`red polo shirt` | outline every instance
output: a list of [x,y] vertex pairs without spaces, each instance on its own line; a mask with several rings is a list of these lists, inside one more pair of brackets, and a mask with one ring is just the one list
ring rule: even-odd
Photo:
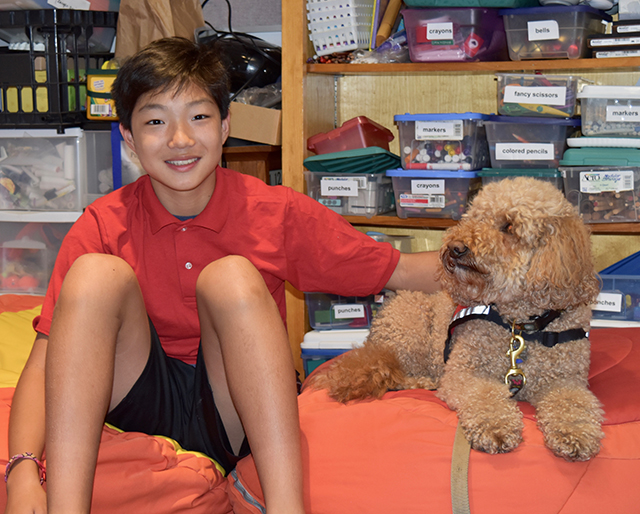
[[400,254],[388,244],[377,242],[354,229],[341,217],[312,199],[289,188],[268,186],[256,178],[218,167],[215,191],[206,208],[194,219],[181,221],[169,213],[157,199],[148,175],[92,203],[72,227],[60,249],[40,317],[33,322],[38,333],[49,334],[53,309],[66,273],[76,258],[85,253],[103,253],[119,256],[133,268],[139,280],[147,310],[167,354],[189,363],[195,363],[200,337],[195,295],[195,286],[198,275],[208,263],[227,255],[242,255],[251,261],[262,275],[279,308],[282,318],[286,319],[284,282],[288,281],[301,291],[328,292],[344,295],[366,296],[382,290],[396,267]]

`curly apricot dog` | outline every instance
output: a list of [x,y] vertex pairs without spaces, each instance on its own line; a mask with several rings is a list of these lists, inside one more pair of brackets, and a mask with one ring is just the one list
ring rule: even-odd
[[438,396],[456,411],[465,434],[473,449],[492,453],[511,452],[522,440],[523,421],[516,400],[528,401],[536,408],[538,424],[548,446],[556,455],[572,461],[587,460],[598,453],[603,435],[601,428],[603,414],[599,401],[588,389],[590,308],[600,289],[590,249],[589,232],[565,197],[550,183],[527,178],[515,178],[485,185],[460,222],[446,232],[440,254],[439,278],[444,291],[431,295],[403,290],[387,303],[372,324],[370,336],[362,347],[349,352],[310,380],[314,388],[328,388],[331,396],[340,401],[381,397],[387,390],[415,388],[438,389]]

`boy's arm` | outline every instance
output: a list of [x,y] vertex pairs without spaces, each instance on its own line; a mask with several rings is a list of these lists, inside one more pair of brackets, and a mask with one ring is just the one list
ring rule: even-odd
[[440,286],[436,279],[436,271],[439,265],[439,252],[435,251],[430,252],[408,253],[402,253],[399,261],[392,275],[386,285],[386,288],[393,290],[407,290],[422,291],[428,293],[432,293],[439,290]]
[[[13,398],[9,424],[9,457],[26,452],[33,453],[40,461],[44,450],[45,432],[44,371],[48,336],[38,334],[28,360],[18,382]],[[8,476],[7,490],[8,498],[5,514],[29,513],[46,514],[46,494],[40,483],[39,468],[33,460],[23,459],[14,463]]]

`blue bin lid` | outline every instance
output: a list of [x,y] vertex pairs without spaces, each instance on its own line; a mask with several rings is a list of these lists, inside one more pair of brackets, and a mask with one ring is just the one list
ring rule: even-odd
[[398,168],[400,169],[389,170],[385,171],[387,176],[396,177],[425,178],[441,178],[448,179],[467,178],[469,179],[478,177],[476,171],[442,170],[430,170],[408,169]]
[[453,120],[487,120],[490,115],[473,112],[466,112],[464,113],[436,113],[414,114],[407,113],[403,115],[394,115],[394,121],[430,121]]
[[487,120],[487,122],[501,122],[505,123],[528,124],[564,125],[569,126],[581,126],[581,118],[563,118],[529,117],[498,115],[490,115]]
[[612,21],[612,17],[601,10],[589,6],[581,5],[553,5],[551,6],[528,7],[518,8],[500,9],[498,12],[499,15],[534,15],[538,14],[551,15],[558,13],[563,13],[586,12],[602,18],[607,21]]
[[637,252],[619,261],[600,271],[600,275],[640,275],[640,252]]

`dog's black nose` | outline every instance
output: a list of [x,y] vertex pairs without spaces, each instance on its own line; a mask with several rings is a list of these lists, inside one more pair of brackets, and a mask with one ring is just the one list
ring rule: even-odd
[[463,243],[459,241],[452,241],[448,246],[450,252],[453,257],[458,258],[465,256],[469,252],[469,248]]

